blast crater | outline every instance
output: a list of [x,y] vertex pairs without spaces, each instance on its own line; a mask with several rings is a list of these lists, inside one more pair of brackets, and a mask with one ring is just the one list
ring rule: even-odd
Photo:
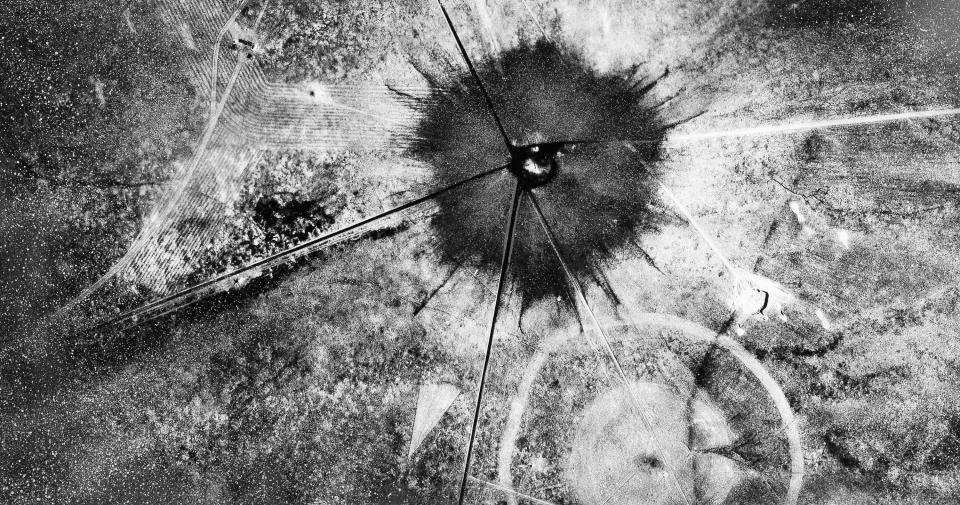
[[[501,165],[508,169],[500,176],[477,181],[461,191],[445,193],[436,199],[439,211],[431,220],[445,258],[457,261],[471,259],[493,272],[501,263],[506,225],[515,185],[534,194],[558,239],[571,269],[578,275],[589,274],[638,233],[657,231],[665,217],[656,199],[656,186],[662,175],[660,163],[663,139],[670,126],[651,92],[659,79],[637,78],[635,70],[600,72],[576,49],[550,41],[542,40],[518,45],[492,58],[477,60],[475,68],[503,125],[503,135],[483,95],[483,90],[468,70],[441,76],[423,70],[426,79],[437,87],[430,97],[417,103],[423,117],[416,130],[421,141],[412,148],[412,155],[433,167],[433,183],[440,188]],[[566,294],[564,274],[528,200],[521,205],[510,269],[526,304],[545,297]],[[635,140],[628,145],[618,140]]]

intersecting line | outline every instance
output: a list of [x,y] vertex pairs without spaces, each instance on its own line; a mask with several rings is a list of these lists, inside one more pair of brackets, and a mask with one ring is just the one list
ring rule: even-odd
[[509,137],[502,123],[491,98],[487,91],[479,74],[473,64],[469,56],[449,15],[442,2],[438,0],[438,2],[448,25],[456,41],[462,56],[478,86],[496,123],[504,141],[508,149],[513,150],[514,146]]
[[[633,140],[627,139],[570,139],[540,143],[522,147],[530,147],[534,146],[562,148],[567,146],[617,144],[627,142],[652,144],[664,142],[662,137],[651,137]],[[663,134],[671,129],[690,121],[704,114],[706,112],[700,112],[689,117],[661,126],[655,130],[654,134]]]
[[[960,115],[960,108],[947,108],[930,110],[836,118],[821,120],[799,121],[774,125],[764,125],[742,128],[688,133],[669,136],[666,140],[654,137],[640,138],[596,139],[568,140],[556,143],[569,145],[584,144],[604,144],[628,142],[634,144],[651,144],[664,143],[671,148],[695,141],[721,139],[726,138],[761,137],[848,126],[858,126],[882,124],[917,119],[926,119],[938,117]],[[671,126],[678,126],[679,122]]]
[[[755,375],[772,399],[782,419],[791,448],[791,473],[798,477],[791,480],[784,503],[796,503],[799,497],[800,485],[799,479],[804,472],[802,455],[792,453],[795,449],[800,447],[799,433],[793,413],[780,387],[758,360],[737,342],[722,335],[718,335],[717,342],[740,360],[743,365]],[[735,290],[753,287],[745,282],[740,272],[709,237],[693,216],[665,184],[658,182],[660,188],[678,209],[684,217],[713,251],[730,273],[735,283]],[[622,144],[634,153],[636,149],[629,143]],[[759,292],[764,290],[752,288]],[[769,293],[764,293],[769,297]]]
[[507,284],[506,279],[513,250],[518,212],[524,193],[519,181],[515,185],[514,193],[505,234],[504,245],[498,281],[498,285],[490,324],[475,406],[459,494],[458,504],[463,505],[466,497],[466,490],[471,464],[472,455],[479,418],[482,405],[482,397],[489,365],[499,311],[504,290]]
[[658,186],[679,211],[684,218],[695,230],[719,259],[735,281],[742,281],[741,273],[723,253],[718,246],[709,236],[690,212],[679,200],[672,191],[662,182],[658,182]]
[[[613,364],[618,377],[627,389],[628,395],[644,426],[653,435],[653,441],[658,452],[669,472],[680,496],[685,504],[691,505],[671,465],[667,459],[666,454],[655,433],[652,423],[640,404],[635,394],[630,388],[630,383],[617,357],[610,344],[610,340],[585,296],[582,286],[570,268],[551,228],[533,192],[527,192],[536,214],[547,239],[559,262],[576,296],[576,300],[585,308],[592,324],[599,333],[604,350]],[[590,342],[594,343],[591,338]]]
[[521,0],[521,2],[524,7],[532,20],[537,26],[540,30],[544,38],[552,42],[551,38],[541,22],[532,9],[527,1],[528,0]]
[[[239,59],[236,64],[225,89],[223,97],[208,120],[199,144],[190,164],[183,177],[178,180],[184,188],[191,181],[212,138],[219,119],[223,112],[232,90],[236,83],[245,61],[244,59]],[[142,250],[147,240],[142,231],[124,256],[110,267],[107,271],[59,310],[64,311],[69,309],[88,297],[129,264],[133,252]],[[172,199],[164,203],[159,214],[161,218],[158,223],[165,223],[173,209],[178,205],[186,193],[185,189],[176,192]]]
[[953,115],[960,115],[960,108],[951,108],[920,111],[915,111],[829,119],[825,120],[804,121],[775,125],[764,125],[739,129],[729,129],[716,131],[688,133],[672,137],[669,142],[681,142],[736,137],[750,137],[765,136],[845,126],[869,125],[903,121],[913,119],[921,119]]
[[212,67],[211,74],[211,92],[210,90],[211,113],[214,113],[217,107],[217,92],[219,51],[222,40],[232,23],[233,24],[241,12],[248,0],[242,0],[233,13],[223,25],[218,33],[213,49]]
[[508,487],[480,479],[470,476],[469,480],[516,497],[529,502],[539,505],[556,505],[554,503],[531,496]]
[[[790,454],[790,472],[779,472],[782,476],[790,475],[790,480],[782,503],[792,505],[797,503],[805,470],[798,424],[796,418],[782,389],[779,384],[770,374],[759,360],[738,342],[721,333],[710,337],[697,337],[701,342],[708,342],[725,350],[758,381],[767,394],[777,411],[782,421],[782,426],[776,431],[766,436],[773,437],[784,434],[788,443]],[[630,328],[639,326],[631,314],[627,314]]]
[[365,218],[285,250],[266,257],[229,272],[220,275],[144,305],[126,312],[95,325],[88,329],[97,329],[121,321],[137,317],[142,314],[148,313],[167,304],[187,297],[206,288],[213,286],[227,279],[258,268],[283,258],[346,234],[362,227],[426,202],[466,184],[489,176],[504,170],[507,166],[500,166],[459,181],[424,196],[399,205],[370,217]]

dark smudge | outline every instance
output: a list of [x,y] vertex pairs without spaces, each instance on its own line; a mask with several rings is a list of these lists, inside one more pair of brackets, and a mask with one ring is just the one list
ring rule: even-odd
[[[592,68],[582,55],[568,48],[541,40],[506,51],[495,59],[475,62],[509,135],[516,145],[579,139],[650,139],[634,152],[619,144],[579,146],[561,155],[559,175],[553,181],[534,190],[566,253],[569,264],[577,274],[589,274],[591,264],[605,259],[638,231],[655,230],[662,218],[654,202],[661,143],[667,126],[649,96],[656,79],[636,81],[624,72],[604,74]],[[465,69],[456,75],[427,75],[428,80],[441,86],[431,99],[420,104],[424,115],[417,134],[424,140],[413,149],[413,155],[433,165],[435,183],[440,187],[508,162],[510,155],[474,80]],[[471,184],[466,190],[449,193],[438,199],[440,210],[432,222],[445,254],[451,258],[471,257],[490,269],[499,268],[505,227],[515,179],[506,172],[502,176]],[[530,205],[527,201],[521,210],[517,244],[511,268],[526,303],[536,298],[563,294],[567,288],[561,270]]]

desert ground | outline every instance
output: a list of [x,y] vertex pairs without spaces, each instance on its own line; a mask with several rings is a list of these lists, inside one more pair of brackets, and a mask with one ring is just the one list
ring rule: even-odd
[[[0,4],[0,327],[0,500],[5,503],[420,504],[458,502],[489,504],[950,504],[960,500],[960,208],[960,8],[948,0],[574,0],[442,1],[490,100],[485,100],[436,1],[12,0]],[[555,179],[521,187],[504,142],[555,149]],[[516,239],[503,271],[506,236]],[[553,141],[602,140],[553,148]]]

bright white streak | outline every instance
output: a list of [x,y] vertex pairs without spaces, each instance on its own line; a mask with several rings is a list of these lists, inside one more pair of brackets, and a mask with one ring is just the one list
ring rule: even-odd
[[746,128],[682,134],[671,136],[667,139],[667,144],[686,143],[692,141],[717,139],[721,138],[769,136],[804,131],[838,127],[877,124],[954,115],[960,115],[960,107],[950,109],[944,109],[875,115],[800,122],[776,125],[761,126]]
[[696,231],[714,253],[731,275],[736,284],[741,284],[742,278],[739,271],[729,260],[715,243],[711,239],[704,229],[700,226],[698,222],[689,211],[679,200],[671,190],[661,182],[659,182],[660,189],[668,198],[680,212],[687,221]]
[[475,0],[474,5],[474,9],[477,13],[482,27],[487,33],[487,41],[490,47],[490,52],[493,54],[499,54],[501,50],[499,42],[496,36],[496,32],[493,25],[491,13],[485,0]]
[[[711,240],[709,236],[685,206],[679,200],[673,192],[662,182],[658,182],[661,191],[665,194],[685,219],[695,230],[698,234],[710,248],[729,272],[735,281],[739,282],[741,278],[740,272],[727,258],[716,244]],[[624,142],[622,145],[632,152],[637,153],[636,149],[630,142]]]

